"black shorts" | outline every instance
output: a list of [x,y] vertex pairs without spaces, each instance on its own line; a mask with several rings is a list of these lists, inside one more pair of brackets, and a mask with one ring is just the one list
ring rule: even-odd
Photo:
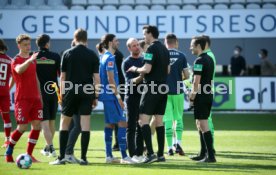
[[195,101],[194,106],[194,118],[200,120],[207,120],[209,118],[212,106],[212,100],[202,100],[200,101]]
[[[167,94],[162,94],[156,91],[156,90],[154,91],[158,93],[157,94],[153,94],[150,90],[150,87],[149,89],[144,95],[143,93],[141,98],[139,112],[140,114],[153,115],[164,115],[165,113],[166,106],[167,102]],[[145,91],[147,88],[144,89],[144,90]]]
[[58,100],[56,95],[55,94],[51,95],[46,94],[45,96],[43,93],[42,97],[43,101],[43,121],[48,120],[54,120],[56,119],[56,115],[58,106]]
[[62,114],[72,118],[73,114],[86,115],[90,115],[92,110],[92,101],[94,96],[90,94],[85,94],[79,93],[81,94],[76,94],[75,95],[74,90],[70,91],[65,91],[67,92],[63,95],[62,102]]

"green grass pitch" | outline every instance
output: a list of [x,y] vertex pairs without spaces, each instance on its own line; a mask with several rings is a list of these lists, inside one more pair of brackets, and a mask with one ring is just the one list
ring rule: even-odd
[[[34,151],[34,156],[42,162],[33,164],[31,168],[27,170],[18,169],[15,164],[8,164],[4,162],[4,156],[5,149],[0,149],[0,175],[95,175],[187,175],[255,175],[276,175],[276,114],[219,114],[213,114],[213,119],[215,127],[215,146],[217,153],[217,159],[218,163],[212,164],[201,164],[191,161],[188,157],[188,155],[196,154],[199,149],[199,142],[198,135],[195,129],[193,118],[191,114],[184,114],[183,146],[187,156],[181,157],[177,155],[170,157],[166,156],[167,161],[162,163],[127,165],[113,164],[105,164],[104,140],[103,135],[103,115],[99,114],[93,115],[91,119],[91,138],[88,153],[88,160],[90,164],[86,166],[68,164],[59,166],[51,166],[47,163],[54,160],[54,158],[45,157],[40,154],[40,150],[44,147],[45,142],[41,133],[40,138]],[[15,147],[14,158],[21,153],[25,153],[28,133],[25,133]],[[2,120],[0,120],[0,143],[2,144],[4,137]],[[80,155],[80,143],[78,140],[75,153],[78,158]],[[58,132],[56,132],[54,143],[55,147],[58,148]],[[154,140],[154,150],[157,150],[156,138]],[[115,156],[120,157],[119,152],[115,152]]]

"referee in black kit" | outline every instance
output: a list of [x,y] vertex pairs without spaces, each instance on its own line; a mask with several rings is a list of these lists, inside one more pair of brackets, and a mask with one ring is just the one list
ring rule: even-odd
[[[81,119],[81,127],[82,131],[81,138],[81,156],[80,165],[87,165],[88,163],[86,156],[90,138],[90,117],[92,106],[97,106],[97,98],[95,95],[94,87],[97,86],[98,88],[99,78],[99,60],[96,54],[91,50],[87,48],[87,32],[82,29],[77,29],[74,34],[74,39],[76,46],[68,50],[63,54],[61,64],[61,87],[60,87],[62,102],[62,110],[60,128],[59,143],[60,155],[56,161],[49,163],[55,165],[65,164],[65,159],[64,161],[66,147],[68,139],[68,130],[73,114],[79,114]],[[93,84],[95,85],[93,88]]]
[[[139,119],[139,123],[141,126],[142,132],[145,142],[147,149],[147,155],[143,162],[146,163],[151,163],[156,161],[163,162],[165,161],[164,153],[164,149],[165,133],[163,121],[163,114],[164,116],[167,100],[167,95],[168,89],[164,87],[164,84],[167,88],[166,83],[167,77],[170,70],[170,57],[169,52],[165,46],[158,40],[159,32],[156,26],[147,25],[143,27],[143,31],[144,39],[146,43],[150,44],[144,56],[144,67],[139,68],[132,66],[128,71],[144,74],[145,83],[144,92],[141,98],[139,113],[140,113]],[[151,130],[149,124],[152,115],[154,115],[156,119],[156,129],[158,145],[157,157],[154,153],[152,145]]]
[[[193,81],[193,88],[189,98],[190,102],[190,106],[194,106],[194,116],[196,121],[196,125],[200,134],[201,150],[200,152],[204,152],[205,149],[207,149],[207,153],[205,157],[198,162],[204,162],[211,163],[216,162],[215,156],[213,150],[213,139],[208,123],[208,118],[210,115],[213,100],[212,85],[215,64],[211,57],[205,52],[204,52],[206,44],[206,38],[203,36],[192,37],[190,48],[192,54],[197,56],[197,59],[195,60],[193,70],[194,70]],[[197,160],[196,157],[191,157],[192,160]]]

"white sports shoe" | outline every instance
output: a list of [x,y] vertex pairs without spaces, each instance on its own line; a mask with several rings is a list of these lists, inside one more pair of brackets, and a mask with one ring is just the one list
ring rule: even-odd
[[54,157],[58,156],[57,155],[55,151],[55,150],[51,152],[50,151],[49,156]]
[[106,157],[106,163],[120,163],[119,159],[112,157]]
[[141,155],[142,156],[136,156],[136,155],[132,157],[132,160],[136,163],[142,163],[144,159],[145,158]]
[[134,162],[130,157],[126,157],[122,159],[121,159],[120,163],[123,164],[134,164],[137,162]]
[[65,156],[64,160],[69,163],[74,164],[79,164],[80,163],[80,159],[79,161],[74,155],[65,155]]
[[49,151],[44,149],[43,148],[40,152],[41,154],[45,156],[49,156]]

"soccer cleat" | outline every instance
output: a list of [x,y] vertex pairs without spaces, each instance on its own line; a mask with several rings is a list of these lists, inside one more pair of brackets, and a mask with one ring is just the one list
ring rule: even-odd
[[49,149],[49,156],[54,157],[58,156],[57,155],[55,150],[53,146],[51,145]]
[[168,156],[173,156],[174,154],[173,150],[171,149],[169,149],[168,154],[167,152]]
[[205,158],[205,155],[197,155],[195,156],[189,156],[190,159],[195,161],[199,161]]
[[142,163],[152,163],[157,161],[157,156],[153,154],[149,155],[148,155],[143,159]]
[[80,159],[79,161],[73,154],[71,155],[65,155],[65,157],[66,158],[62,159],[68,163],[75,164],[79,164],[80,163]]
[[185,154],[183,150],[179,144],[178,145],[177,143],[175,152],[182,156],[186,155]]
[[164,156],[161,156],[157,158],[157,162],[166,162],[166,160]]
[[202,158],[204,159],[197,161],[200,163],[215,163],[216,161],[215,157],[211,159],[210,158],[206,156],[207,157]]
[[142,162],[144,158],[143,156],[136,156],[136,155],[132,157],[132,160],[137,163],[142,163]]
[[31,158],[33,163],[39,163],[41,162],[32,156],[34,155],[30,155]]
[[39,152],[41,153],[41,154],[45,156],[49,156],[49,151],[45,148]]
[[89,164],[87,160],[81,159],[79,163],[81,165],[88,165]]
[[58,157],[55,161],[51,162],[49,162],[49,165],[65,165],[65,161],[63,158],[62,160]]
[[3,148],[7,148],[9,144],[9,141],[5,141],[5,143],[0,147]]
[[112,157],[106,157],[106,163],[120,163],[120,160],[116,158]]
[[9,163],[14,163],[14,160],[12,155],[5,155],[6,162]]
[[122,164],[134,164],[137,162],[134,162],[130,157],[126,157],[120,160],[121,165]]

